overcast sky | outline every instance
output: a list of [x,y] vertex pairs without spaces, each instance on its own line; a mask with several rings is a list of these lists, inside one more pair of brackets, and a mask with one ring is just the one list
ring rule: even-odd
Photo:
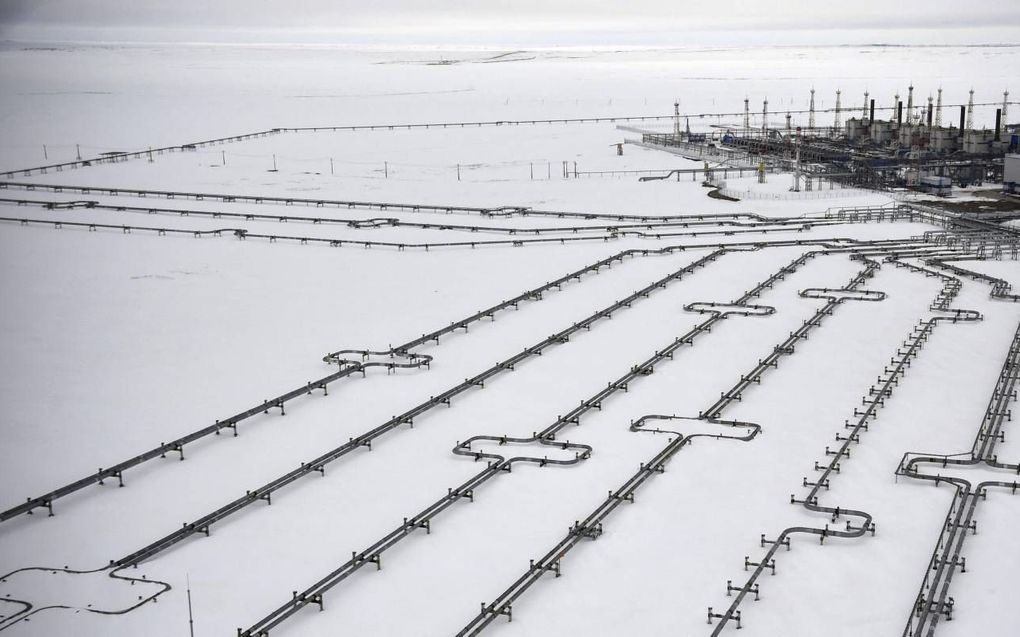
[[660,46],[678,40],[707,44],[714,35],[732,45],[746,38],[752,43],[794,44],[852,42],[887,43],[1020,43],[1020,3],[1015,0],[852,0],[838,3],[828,0],[743,1],[636,0],[611,2],[592,0],[123,0],[0,0],[0,39],[68,39],[148,41],[264,41],[416,43],[438,44],[506,40],[550,44],[616,44]]

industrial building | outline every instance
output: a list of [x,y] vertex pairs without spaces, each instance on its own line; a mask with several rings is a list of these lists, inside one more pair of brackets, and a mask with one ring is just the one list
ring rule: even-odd
[[1020,194],[1020,154],[1009,154],[1004,159],[1003,186],[1003,192],[1015,194]]
[[[1009,93],[1004,91],[1002,102],[975,104],[972,90],[966,104],[944,105],[941,88],[936,99],[928,96],[926,104],[915,104],[913,86],[909,87],[906,104],[897,93],[891,106],[876,109],[876,101],[865,92],[863,106],[845,110],[841,108],[841,92],[837,91],[835,108],[816,111],[813,88],[808,111],[786,112],[784,127],[770,127],[767,98],[760,113],[751,114],[748,99],[744,101],[743,126],[717,125],[712,133],[694,133],[680,128],[679,113],[672,134],[645,133],[643,143],[676,148],[690,153],[693,158],[745,163],[752,166],[764,161],[772,167],[804,173],[809,180],[816,177],[854,185],[877,188],[910,188],[944,196],[950,194],[954,185],[959,187],[1004,182],[1005,155],[1018,152],[1019,124],[1007,124]],[[979,107],[988,118],[994,108],[994,125],[991,129],[974,127],[974,112]],[[817,114],[831,113],[831,125],[818,125]],[[805,126],[793,124],[793,114],[809,116]]]

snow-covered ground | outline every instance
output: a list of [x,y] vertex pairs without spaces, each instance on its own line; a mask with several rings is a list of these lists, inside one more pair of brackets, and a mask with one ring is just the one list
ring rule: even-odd
[[[429,367],[354,374],[263,413],[211,436],[126,471],[53,502],[53,518],[42,508],[0,522],[0,608],[0,631],[12,635],[181,635],[188,629],[188,592],[197,635],[236,635],[321,580],[487,467],[450,451],[472,436],[531,438],[607,388],[617,389],[556,434],[555,441],[591,446],[591,457],[575,458],[575,446],[474,444],[472,450],[578,462],[565,466],[520,462],[490,478],[409,534],[334,588],[271,630],[272,635],[454,635],[605,501],[672,444],[678,434],[630,431],[631,422],[650,414],[679,416],[654,425],[694,438],[607,518],[596,541],[585,539],[518,599],[486,631],[501,635],[711,634],[731,598],[726,581],[740,589],[766,548],[760,542],[792,527],[845,529],[846,520],[792,505],[823,467],[921,322],[948,315],[931,307],[946,281],[882,261],[898,245],[937,256],[946,246],[918,239],[937,227],[917,219],[888,221],[890,198],[864,191],[817,190],[811,198],[784,198],[790,174],[727,178],[728,189],[761,195],[735,202],[709,198],[697,179],[639,182],[636,175],[564,177],[564,171],[700,169],[700,163],[622,142],[636,134],[605,122],[283,133],[139,159],[15,177],[0,192],[0,222],[1,509],[7,509],[337,371],[321,357],[341,349],[389,350],[614,255],[626,256],[407,350],[432,357]],[[981,101],[996,101],[1020,67],[1018,48],[839,47],[622,51],[363,51],[323,47],[5,45],[0,50],[0,170],[28,168],[83,156],[172,145],[281,127],[644,116],[682,112],[739,112],[745,95],[769,99],[775,114],[805,106],[812,85],[824,109],[838,87],[853,108],[865,89],[889,102],[912,81],[925,94],[942,85],[953,104],[973,85]],[[797,535],[740,608],[742,629],[750,635],[901,635],[953,498],[951,488],[894,475],[904,453],[955,454],[973,444],[1020,320],[1020,306],[991,296],[989,282],[963,276],[950,308],[980,311],[983,321],[938,322],[817,502],[873,514],[877,532],[849,538]],[[978,533],[963,544],[968,566],[952,578],[953,621],[939,624],[939,634],[1007,635],[1020,620],[1009,591],[1020,560],[1020,501],[1006,489],[992,489],[977,509]],[[114,562],[419,406],[430,408],[351,452],[238,511],[128,569],[83,574]],[[977,242],[955,248],[972,259],[953,264],[1018,285],[1020,272],[1013,260],[976,260]],[[875,274],[854,288],[885,293],[884,300],[833,303],[801,291],[842,288],[869,266]],[[711,315],[684,310],[694,302],[774,307],[769,316],[731,316],[694,333]],[[761,426],[756,436],[703,416],[731,388],[753,373],[756,379],[716,416]],[[827,209],[886,206],[884,222],[826,224]],[[431,399],[524,350],[529,356],[440,405]],[[1007,422],[997,461],[1017,465],[1017,438]],[[86,201],[97,207],[48,210],[37,203]],[[439,207],[420,210],[337,203],[352,201]],[[740,119],[692,117],[692,129]],[[1008,471],[974,467],[970,474],[1011,479]],[[789,350],[776,348],[805,328],[809,335]],[[874,264],[850,257],[848,248],[873,252]],[[778,351],[781,360],[761,373],[756,366]],[[685,334],[691,342],[662,357]],[[649,285],[648,294],[613,305]],[[637,372],[653,356],[654,374]]]

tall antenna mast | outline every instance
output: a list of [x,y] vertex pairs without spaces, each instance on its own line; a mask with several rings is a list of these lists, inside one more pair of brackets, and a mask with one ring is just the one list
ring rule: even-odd
[[973,130],[973,114],[974,102],[973,98],[974,94],[974,90],[970,89],[969,93],[969,97],[967,109],[966,126],[966,130]]
[[798,126],[796,133],[796,152],[795,161],[794,184],[792,191],[796,192],[800,192],[801,170],[801,130]]
[[1003,101],[1001,113],[1001,120],[1002,132],[1005,132],[1007,125],[1008,120],[1007,118],[1008,106],[1008,102],[1009,90],[1003,92]]
[[838,133],[840,127],[841,103],[841,91],[837,89],[836,94],[835,112],[834,121],[834,127]]
[[937,92],[937,98],[935,114],[935,127],[937,128],[941,127],[942,123],[942,95],[943,89],[940,87]]
[[813,87],[810,91],[809,116],[808,126],[809,130],[815,128],[815,90]]

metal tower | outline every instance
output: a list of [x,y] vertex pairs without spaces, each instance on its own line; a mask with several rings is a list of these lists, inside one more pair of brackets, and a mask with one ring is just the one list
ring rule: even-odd
[[941,127],[942,123],[942,88],[940,87],[937,92],[937,98],[935,114],[934,119],[934,124],[936,128]]
[[1001,113],[1001,131],[1005,133],[1007,126],[1008,102],[1009,90],[1003,92],[1003,101]]
[[743,127],[746,132],[750,127],[749,102],[749,98],[745,97],[744,104],[744,112]]
[[815,90],[813,87],[810,91],[809,116],[808,129],[815,129]]
[[800,192],[801,172],[801,141],[802,136],[800,127],[798,127],[795,135],[796,147],[794,181],[791,191],[796,192]]
[[966,130],[973,130],[974,126],[973,123],[973,119],[974,99],[973,101],[974,90],[970,88],[969,94],[969,98],[967,107],[966,126]]
[[908,88],[907,116],[907,124],[914,124],[913,97],[913,88],[912,83]]
[[841,124],[840,120],[841,112],[841,91],[837,89],[836,94],[834,125],[834,129],[838,132]]
[[766,97],[763,104],[762,123],[762,128],[763,132],[767,132],[767,128],[768,102],[767,97]]

